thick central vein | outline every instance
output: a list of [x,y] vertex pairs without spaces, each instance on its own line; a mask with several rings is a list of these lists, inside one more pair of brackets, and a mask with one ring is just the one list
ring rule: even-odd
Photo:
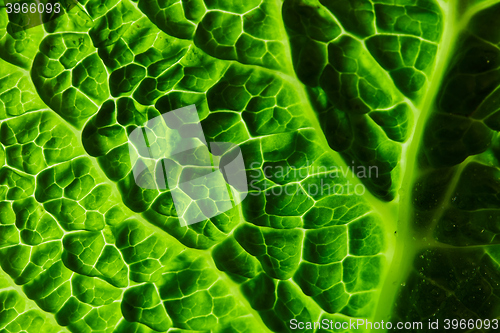
[[408,143],[408,152],[406,156],[403,180],[401,185],[399,203],[398,233],[396,243],[396,251],[387,273],[387,277],[380,291],[380,296],[374,319],[375,321],[390,320],[395,298],[401,284],[406,278],[411,268],[418,247],[415,242],[412,232],[413,211],[413,201],[412,190],[418,169],[416,165],[418,155],[423,139],[425,125],[429,115],[433,112],[436,98],[447,68],[457,34],[456,23],[456,13],[453,3],[448,3],[446,7],[442,7],[443,15],[445,19],[442,38],[438,50],[434,67],[434,73],[431,78],[426,94],[419,107],[420,111],[417,115],[414,129]]

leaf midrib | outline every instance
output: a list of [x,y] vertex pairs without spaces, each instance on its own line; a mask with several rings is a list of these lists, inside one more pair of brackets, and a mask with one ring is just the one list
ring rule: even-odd
[[436,56],[433,71],[427,91],[418,108],[420,112],[416,114],[417,119],[410,137],[407,142],[408,148],[406,159],[402,160],[404,164],[402,181],[399,192],[399,211],[397,225],[397,233],[395,255],[386,273],[386,277],[380,292],[379,301],[374,314],[374,321],[390,320],[398,290],[407,277],[411,269],[416,252],[422,248],[417,246],[418,240],[413,237],[412,230],[414,213],[412,192],[416,174],[418,173],[417,158],[423,142],[424,131],[427,120],[433,109],[441,84],[446,73],[448,64],[454,47],[456,38],[462,29],[456,29],[457,17],[457,7],[452,3],[443,4],[439,2],[443,15],[443,32]]

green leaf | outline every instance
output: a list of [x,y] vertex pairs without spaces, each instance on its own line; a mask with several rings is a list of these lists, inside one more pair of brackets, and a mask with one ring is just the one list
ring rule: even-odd
[[[445,320],[493,320],[500,317],[500,88],[500,4],[497,0],[455,1],[425,0],[231,0],[88,0],[72,3],[63,0],[63,14],[34,27],[29,13],[7,13],[9,4],[3,3],[0,12],[0,332],[294,332],[349,332],[372,331],[350,325],[357,320],[424,323],[439,321],[438,331],[445,331]],[[244,164],[236,171],[223,166],[241,157]],[[190,213],[205,217],[200,222],[184,225]],[[229,180],[246,176],[248,191]],[[224,177],[203,178],[217,173],[219,167]]]

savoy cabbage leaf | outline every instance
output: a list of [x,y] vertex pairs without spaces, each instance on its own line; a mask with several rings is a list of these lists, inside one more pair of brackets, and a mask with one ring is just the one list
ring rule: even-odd
[[[406,331],[430,331],[426,323],[449,320],[491,320],[500,317],[500,49],[500,1],[494,0],[99,0],[61,1],[63,15],[8,12],[15,1],[0,0],[0,332],[370,332],[365,326],[314,327],[313,323],[350,323],[357,320],[423,323],[423,328]],[[158,186],[153,176],[141,179],[150,185],[139,186],[133,170],[147,162],[147,153],[180,143],[165,136],[164,128],[150,126],[152,119],[194,104],[207,142],[231,143],[241,151],[249,187],[243,202],[198,223],[182,226],[171,188]],[[179,156],[167,165],[170,176],[180,180],[203,172],[202,164],[229,156],[193,149],[191,157]],[[210,208],[218,207],[217,184],[199,183],[188,194]],[[131,138],[135,130],[144,131],[150,151],[145,154]],[[458,328],[454,331],[486,332],[493,328]]]

